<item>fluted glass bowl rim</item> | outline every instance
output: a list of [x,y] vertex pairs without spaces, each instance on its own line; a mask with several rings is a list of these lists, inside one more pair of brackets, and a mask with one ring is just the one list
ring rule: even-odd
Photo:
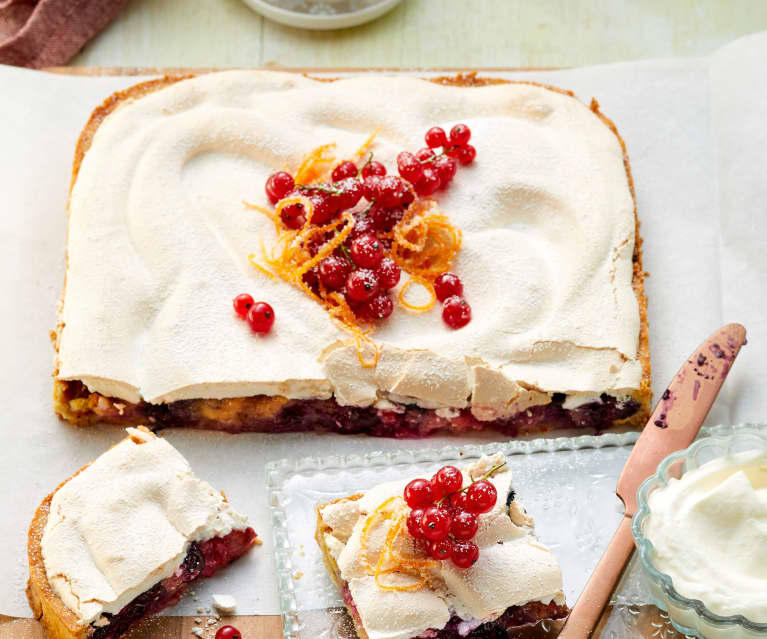
[[650,493],[655,489],[666,486],[671,478],[669,471],[677,462],[682,462],[686,472],[698,467],[695,455],[701,448],[716,445],[720,446],[723,456],[733,449],[733,444],[746,437],[762,439],[767,450],[767,424],[745,423],[731,426],[721,426],[706,430],[706,436],[697,440],[687,448],[667,456],[659,465],[655,473],[642,482],[637,493],[638,508],[632,519],[632,534],[636,545],[640,563],[645,573],[664,595],[665,601],[655,602],[667,612],[677,629],[685,633],[698,630],[683,625],[672,618],[671,606],[687,612],[691,612],[711,626],[723,630],[737,628],[742,628],[748,631],[767,634],[767,623],[759,623],[752,621],[741,615],[722,616],[714,613],[700,600],[685,597],[676,590],[670,576],[657,569],[653,563],[654,546],[644,535],[644,525],[651,512],[648,502]]

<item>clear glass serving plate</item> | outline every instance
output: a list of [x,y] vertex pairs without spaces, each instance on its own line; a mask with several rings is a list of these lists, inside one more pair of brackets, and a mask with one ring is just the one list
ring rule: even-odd
[[[574,603],[623,516],[623,508],[615,494],[617,479],[638,436],[636,432],[623,433],[460,446],[453,445],[442,448],[383,452],[360,455],[285,459],[269,463],[266,467],[269,504],[271,509],[284,635],[286,639],[330,639],[356,637],[338,592],[327,575],[314,536],[317,505],[347,495],[362,491],[382,482],[418,474],[428,477],[445,463],[461,466],[485,454],[503,452],[508,458],[518,499],[535,518],[537,535],[553,550],[561,563],[568,605]],[[543,621],[535,627],[522,630],[519,637],[547,637],[556,635],[557,628]]]

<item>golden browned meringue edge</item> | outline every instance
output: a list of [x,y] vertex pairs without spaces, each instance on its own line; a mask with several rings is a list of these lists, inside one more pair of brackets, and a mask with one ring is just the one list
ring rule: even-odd
[[[652,396],[647,305],[644,283],[645,274],[642,264],[642,239],[639,232],[640,223],[637,212],[635,187],[625,143],[613,121],[601,112],[597,100],[593,98],[588,107],[615,135],[620,144],[630,191],[634,202],[635,234],[632,287],[637,299],[640,318],[640,330],[637,350],[643,373],[640,387],[629,395],[640,404],[640,409],[628,419],[614,421],[613,426],[643,428],[650,414]],[[76,146],[69,191],[70,197],[84,157],[91,145],[97,130],[106,117],[127,101],[139,99],[182,80],[193,78],[196,74],[164,76],[164,77],[140,83],[111,95],[93,111],[81,133]],[[57,379],[59,342],[63,327],[61,318],[66,280],[66,269],[64,283],[59,302],[57,328],[51,335],[56,353],[53,375],[54,379],[53,399],[54,411],[59,417],[79,427],[99,422],[100,418],[92,409],[102,401],[112,404],[113,400],[98,393],[89,393],[88,399],[78,398],[76,407],[65,398],[69,381]],[[573,92],[542,83],[479,77],[473,72],[427,79],[438,84],[465,87],[483,86],[495,84],[528,84],[540,87],[578,99]],[[198,399],[204,411],[223,418],[238,413],[242,400],[254,398],[234,398],[225,400]],[[250,400],[248,409],[266,418],[276,415],[287,400],[281,397],[261,396],[261,400],[255,407]],[[530,432],[545,432],[554,428],[553,424],[539,423]],[[334,81],[328,78],[312,78],[318,81]],[[127,404],[123,399],[117,403]]]

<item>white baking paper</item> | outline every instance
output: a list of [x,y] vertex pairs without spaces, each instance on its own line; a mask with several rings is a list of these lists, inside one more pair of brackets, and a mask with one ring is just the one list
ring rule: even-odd
[[[489,75],[533,79],[573,90],[584,101],[597,96],[604,112],[614,120],[627,144],[636,184],[646,267],[654,389],[657,395],[695,346],[725,321],[739,321],[748,327],[750,340],[707,423],[763,419],[767,411],[767,395],[761,389],[760,366],[767,356],[767,295],[763,281],[767,274],[765,201],[767,130],[767,76],[760,61],[767,59],[767,37],[760,35],[736,42],[709,59],[651,61],[562,71]],[[0,434],[0,577],[0,614],[30,616],[25,597],[27,527],[39,502],[62,480],[124,436],[113,427],[74,428],[54,417],[51,400],[53,351],[49,339],[63,277],[65,241],[65,205],[75,142],[92,109],[113,91],[136,83],[136,77],[73,77],[0,67],[0,280],[2,287],[0,322]],[[451,439],[444,437],[421,441],[310,434],[268,435],[233,435],[176,430],[163,433],[190,461],[198,474],[226,492],[236,507],[247,513],[264,542],[244,559],[197,590],[198,601],[187,599],[173,613],[193,615],[197,606],[210,604],[211,592],[225,592],[238,598],[238,614],[276,614],[279,610],[264,482],[264,462],[283,457],[365,452],[392,447],[435,447]],[[491,434],[462,441],[489,441]]]

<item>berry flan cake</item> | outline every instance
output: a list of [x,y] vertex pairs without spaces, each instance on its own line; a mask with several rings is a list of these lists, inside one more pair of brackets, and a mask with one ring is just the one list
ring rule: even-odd
[[568,92],[540,85],[463,77],[428,80],[370,75],[327,82],[290,73],[238,71],[150,81],[114,95],[94,112],[78,143],[68,206],[67,269],[56,340],[55,410],[74,424],[97,422],[264,432],[318,430],[400,437],[489,428],[512,436],[558,428],[606,429],[617,424],[636,426],[646,421],[650,399],[650,370],[641,251],[632,179],[623,141],[595,102],[585,105]]
[[245,517],[233,510],[224,495],[194,475],[187,461],[169,444],[144,428],[127,428],[129,436],[59,486],[38,508],[29,531],[28,554],[30,573],[27,589],[28,600],[49,639],[117,639],[145,618],[177,603],[185,589],[243,555],[258,542]]
[[384,483],[364,492],[319,506],[316,535],[328,572],[340,591],[360,639],[458,639],[463,636],[475,639],[506,637],[521,627],[547,619],[563,619],[569,612],[563,595],[561,570],[552,552],[535,537],[533,521],[519,502],[512,487],[512,477],[502,454],[484,457],[462,469],[445,465],[429,480],[422,478]]

